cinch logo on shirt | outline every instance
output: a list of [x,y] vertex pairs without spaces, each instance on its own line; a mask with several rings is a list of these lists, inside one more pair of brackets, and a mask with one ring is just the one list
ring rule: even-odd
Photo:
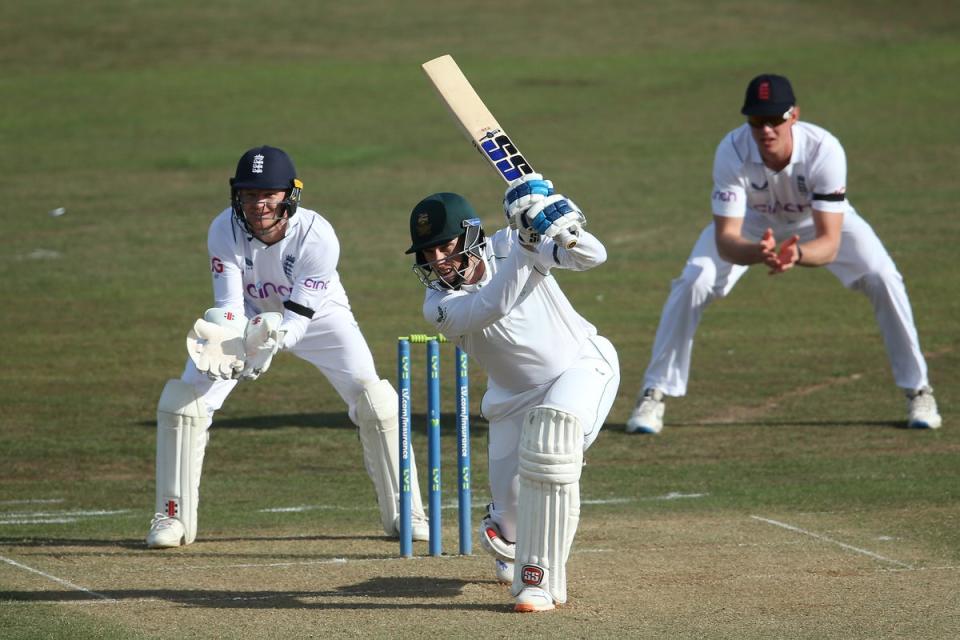
[[776,201],[774,205],[771,205],[764,203],[754,205],[755,209],[760,212],[769,214],[773,214],[781,212],[796,213],[804,213],[805,209],[810,209],[810,206],[805,204],[787,203],[783,203]]
[[712,196],[714,200],[719,200],[723,202],[732,202],[737,200],[736,192],[730,191],[721,191],[715,190]]
[[328,286],[328,281],[312,279],[313,278],[306,278],[304,281],[304,287],[309,289],[318,290],[326,290]]
[[283,299],[287,299],[292,291],[291,287],[267,282],[268,283],[249,284],[246,288],[246,292],[250,297],[260,299],[265,299],[269,297],[273,294]]

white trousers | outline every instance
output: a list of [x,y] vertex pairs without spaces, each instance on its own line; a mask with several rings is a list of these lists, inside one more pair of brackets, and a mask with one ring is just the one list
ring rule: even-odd
[[[867,222],[853,211],[844,215],[840,246],[836,259],[825,268],[835,275],[845,287],[863,293],[870,301],[884,341],[896,385],[906,390],[916,390],[928,384],[926,363],[921,351],[909,301],[902,277],[880,240]],[[694,247],[680,276],[672,282],[671,291],[663,309],[652,352],[652,357],[644,377],[644,388],[654,387],[671,396],[681,396],[686,394],[694,337],[704,310],[711,301],[727,296],[748,267],[729,263],[720,258],[716,247],[714,223],[710,223],[703,231]],[[773,228],[778,244],[796,233],[801,243],[813,240],[816,232],[811,220],[797,225],[784,225]],[[757,216],[748,216],[744,223],[743,236],[757,241],[771,224]]]
[[[332,313],[312,320],[303,338],[289,351],[293,354],[315,366],[331,384],[347,405],[350,420],[357,425],[356,406],[362,390],[367,384],[378,381],[378,377],[371,352],[350,310],[346,308],[339,308]],[[205,404],[211,422],[214,413],[219,410],[238,381],[210,380],[196,369],[192,361],[188,358],[181,379],[195,388],[198,395]]]
[[490,383],[482,401],[481,412],[489,422],[488,467],[493,505],[491,513],[503,536],[511,542],[516,540],[516,520],[519,484],[519,446],[524,417],[536,406],[545,405],[577,416],[583,428],[583,450],[587,450],[597,437],[612,406],[619,386],[620,374],[617,354],[613,346],[605,337],[594,336],[584,344],[576,362],[556,379],[548,383],[521,393],[504,390]]

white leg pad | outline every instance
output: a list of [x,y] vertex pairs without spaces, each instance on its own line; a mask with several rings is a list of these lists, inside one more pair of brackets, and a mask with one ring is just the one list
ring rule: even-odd
[[530,411],[524,421],[519,450],[519,497],[517,524],[516,561],[512,593],[516,596],[525,586],[535,586],[547,590],[557,603],[567,602],[565,567],[579,521],[580,511],[579,481],[583,462],[583,429],[576,416],[543,405]]
[[[366,385],[357,403],[357,417],[365,467],[375,487],[383,529],[387,535],[394,536],[399,532],[399,441],[398,396],[390,382],[385,379]],[[411,511],[414,530],[422,529],[427,520],[422,504],[414,455],[411,448],[410,454],[411,468]],[[423,537],[423,530],[418,538]]]
[[184,527],[184,544],[192,543],[196,536],[200,477],[210,421],[202,401],[198,397],[193,386],[175,378],[166,383],[158,404],[157,417],[156,496],[156,513],[179,519]]

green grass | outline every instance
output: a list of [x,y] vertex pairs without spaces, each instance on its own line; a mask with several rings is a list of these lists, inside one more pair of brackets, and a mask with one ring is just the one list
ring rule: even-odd
[[[7,2],[0,10],[0,167],[5,201],[0,269],[6,299],[0,389],[0,513],[114,509],[123,513],[64,524],[0,524],[0,555],[117,598],[119,605],[78,605],[78,592],[0,561],[0,625],[6,637],[157,637],[173,610],[186,630],[203,637],[390,636],[395,616],[428,637],[449,622],[527,635],[686,637],[949,637],[949,590],[960,555],[960,441],[953,416],[960,376],[956,317],[960,314],[955,255],[959,123],[951,115],[960,95],[960,10],[943,0],[856,2],[571,2],[544,2],[156,3]],[[155,406],[165,379],[180,375],[185,329],[211,302],[205,242],[207,224],[227,202],[227,179],[245,148],[266,142],[289,150],[306,184],[304,202],[330,219],[341,241],[341,274],[382,376],[393,378],[395,336],[427,329],[419,314],[423,292],[405,255],[409,209],[427,192],[457,190],[475,202],[488,230],[500,225],[502,184],[468,147],[419,70],[420,62],[450,52],[529,158],[582,206],[611,258],[592,273],[557,275],[574,304],[619,350],[623,381],[607,427],[588,455],[582,490],[587,503],[574,557],[576,605],[547,620],[505,618],[483,559],[393,566],[394,543],[381,539],[356,437],[332,388],[309,366],[283,353],[263,380],[240,386],[217,417],[205,466],[199,546],[162,558],[140,550],[152,504]],[[639,388],[663,302],[709,212],[710,170],[715,144],[736,124],[745,82],[767,70],[792,78],[806,119],[831,129],[846,146],[851,200],[882,238],[905,278],[946,426],[937,434],[900,430],[904,412],[869,305],[822,270],[800,270],[775,279],[750,271],[730,297],[710,307],[699,332],[688,397],[671,402],[661,438],[629,438],[620,430]],[[870,560],[806,544],[749,520],[753,515],[778,519],[923,569],[886,574]],[[373,563],[282,574],[240,569],[191,574],[194,565],[342,557]],[[474,505],[486,500],[485,422],[474,421]],[[724,555],[728,540],[776,584],[761,594]],[[407,595],[394,571],[407,580],[463,581],[458,597],[428,588]],[[823,596],[824,617],[812,621],[793,581]],[[893,595],[925,594],[930,607],[904,611]],[[342,600],[347,584],[373,594],[375,604]],[[267,506],[334,506],[285,515],[262,511]],[[646,599],[643,616],[611,589]],[[475,414],[485,378],[475,366],[472,375]],[[655,553],[662,546],[682,560],[674,572]],[[875,603],[878,612],[850,606],[850,593]],[[230,606],[231,590],[261,594]],[[670,493],[702,494],[699,498],[661,500]],[[758,554],[769,541],[780,553]]]

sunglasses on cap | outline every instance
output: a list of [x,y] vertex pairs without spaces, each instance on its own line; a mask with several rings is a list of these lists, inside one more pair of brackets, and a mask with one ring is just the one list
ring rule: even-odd
[[793,113],[794,107],[791,107],[781,116],[776,115],[772,116],[749,116],[747,120],[750,127],[757,129],[761,129],[767,126],[774,128],[781,125],[789,119]]

